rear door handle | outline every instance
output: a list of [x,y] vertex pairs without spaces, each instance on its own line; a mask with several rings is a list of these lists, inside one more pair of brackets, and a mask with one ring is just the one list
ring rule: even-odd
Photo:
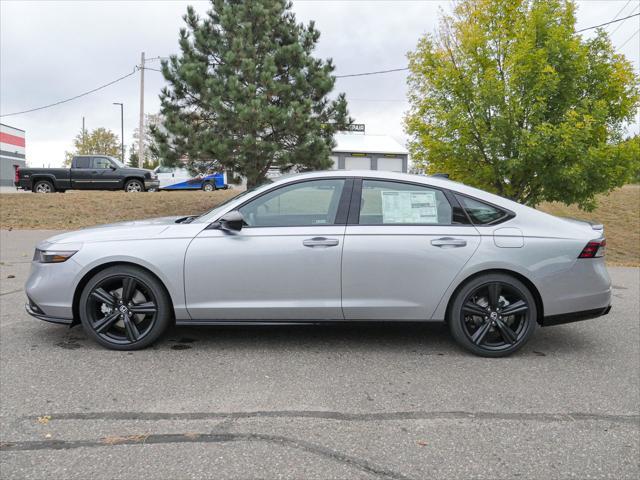
[[463,247],[467,245],[466,240],[449,237],[444,237],[432,240],[431,243],[433,246],[440,247],[453,247],[451,248],[459,247]]
[[307,247],[325,247],[336,246],[339,244],[339,240],[334,238],[318,237],[312,237],[314,238],[304,240],[303,245]]

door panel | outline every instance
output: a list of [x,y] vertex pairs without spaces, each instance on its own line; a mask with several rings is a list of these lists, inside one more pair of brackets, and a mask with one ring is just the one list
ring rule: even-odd
[[71,187],[75,189],[91,189],[93,184],[94,169],[92,168],[91,161],[91,157],[85,157],[78,157],[73,160],[73,164],[70,170]]
[[121,176],[116,169],[110,168],[115,165],[107,157],[92,157],[92,165],[95,172],[94,177],[93,188],[98,189],[110,188],[117,189],[121,187]]
[[444,191],[419,184],[375,179],[364,179],[355,186],[344,243],[342,270],[343,291],[343,312],[346,320],[429,320],[447,288],[481,243],[476,227],[465,224],[466,217],[458,215],[459,205],[451,203]]
[[342,178],[328,178],[296,182],[268,190],[239,206],[237,210],[244,218],[244,227],[236,233],[214,228],[205,230],[192,241],[185,256],[185,285],[188,310],[194,320],[342,320],[340,271],[346,216],[352,183]]
[[429,319],[451,282],[479,246],[479,235],[473,226],[366,226],[352,225],[347,227],[344,241],[342,271],[343,293],[343,311],[346,320],[425,320]]
[[[220,230],[205,230],[193,240],[188,249],[185,260],[185,289],[189,313],[193,320],[342,320],[340,293],[340,267],[345,226],[331,226],[309,227],[271,227],[243,228],[240,232],[230,233]],[[326,244],[308,245],[312,241]]]

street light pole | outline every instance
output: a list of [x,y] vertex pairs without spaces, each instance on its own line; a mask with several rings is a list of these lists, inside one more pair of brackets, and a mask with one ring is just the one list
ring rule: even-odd
[[113,102],[114,105],[119,105],[121,110],[121,160],[124,165],[125,163],[124,142],[124,137],[123,116],[123,103]]

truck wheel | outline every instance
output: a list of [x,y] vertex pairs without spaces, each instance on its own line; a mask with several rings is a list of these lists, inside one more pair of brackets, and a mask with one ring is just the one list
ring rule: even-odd
[[144,187],[142,183],[138,180],[133,179],[126,182],[124,189],[127,192],[142,192],[144,191]]
[[207,192],[211,192],[216,190],[216,186],[210,182],[207,182],[203,184],[202,189],[203,190]]
[[53,185],[50,181],[46,180],[39,180],[34,184],[33,188],[33,192],[36,193],[51,193],[55,191],[55,189]]

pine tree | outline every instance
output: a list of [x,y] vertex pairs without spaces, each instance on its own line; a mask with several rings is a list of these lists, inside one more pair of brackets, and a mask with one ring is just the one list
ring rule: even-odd
[[184,155],[192,162],[210,162],[247,178],[248,187],[260,184],[269,169],[277,166],[281,171],[324,169],[332,165],[329,158],[335,132],[352,122],[348,115],[345,97],[342,93],[334,100],[327,98],[335,83],[333,61],[317,59],[312,54],[320,35],[312,22],[307,26],[297,23],[288,0],[212,0],[212,9],[201,19],[190,6],[184,18],[188,27],[181,29],[179,43],[181,53],[162,63],[162,72],[169,85],[161,92],[161,113],[164,118],[163,128],[153,128],[161,157],[165,163],[175,162]]

